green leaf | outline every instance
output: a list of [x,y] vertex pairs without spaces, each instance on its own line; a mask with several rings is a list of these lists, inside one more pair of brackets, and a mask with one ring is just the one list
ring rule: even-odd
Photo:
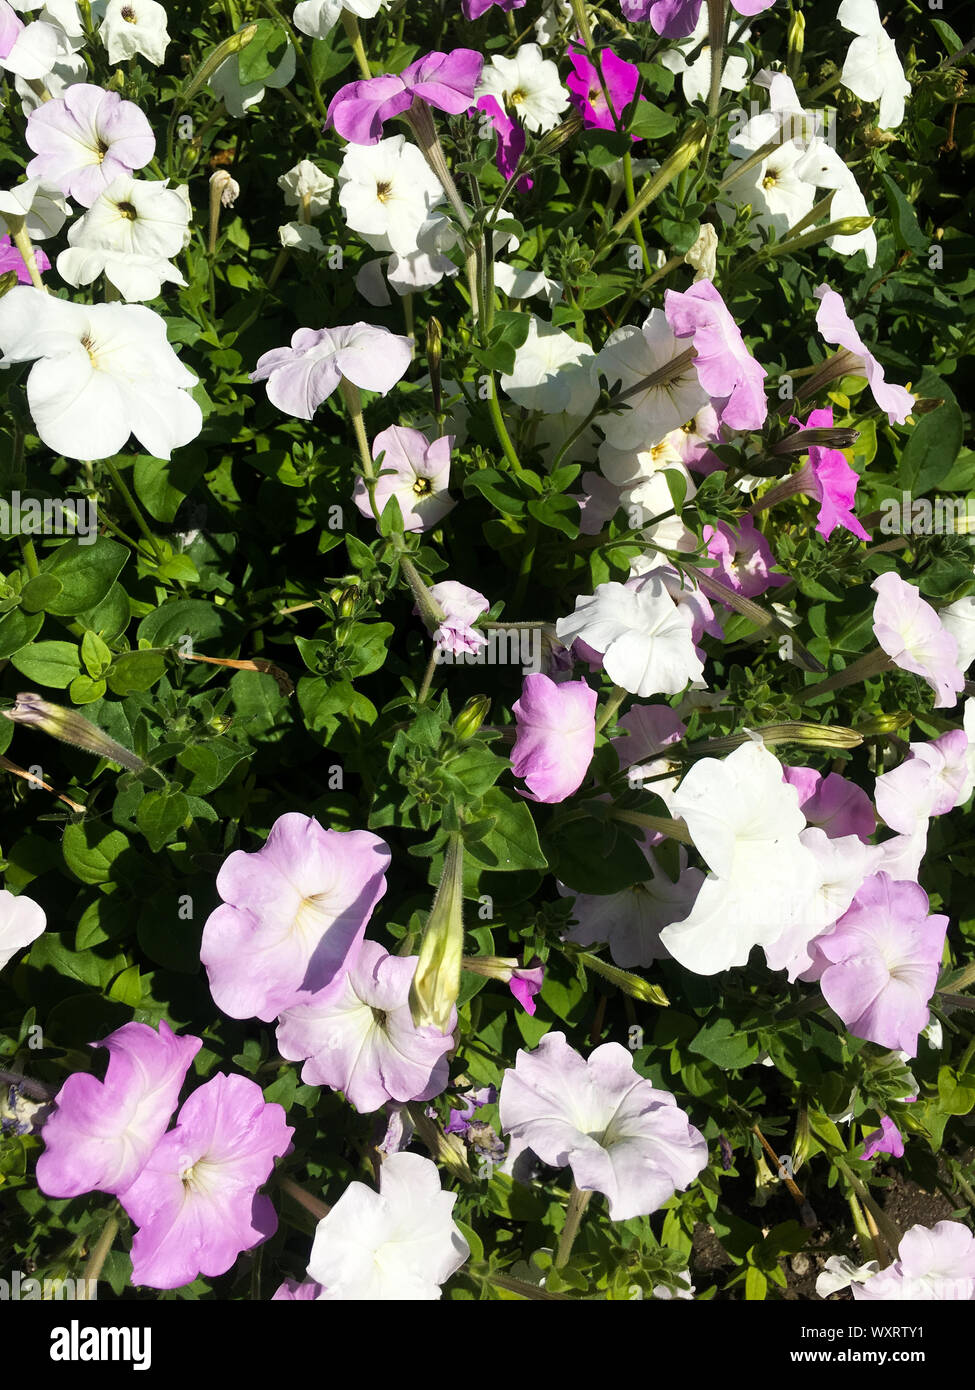
[[621,832],[612,824],[583,819],[559,828],[556,834],[546,838],[546,847],[552,859],[551,868],[561,881],[578,893],[589,894],[609,894],[618,892],[649,879],[650,871],[646,857],[635,840]]
[[166,662],[163,654],[147,651],[131,651],[117,656],[106,676],[109,689],[121,698],[137,691],[149,690],[161,677],[165,671]]
[[76,539],[69,540],[42,563],[42,574],[55,576],[62,586],[62,592],[45,603],[47,611],[57,616],[75,616],[98,605],[107,595],[124,567],[129,554],[126,547],[106,537],[99,536],[93,544],[82,544]]
[[498,788],[492,787],[482,797],[479,818],[491,817],[494,823],[488,833],[467,845],[468,853],[486,867],[495,872],[511,872],[524,869],[545,869],[547,862],[541,850],[534,821],[524,801],[514,801]]
[[58,689],[66,688],[76,676],[82,674],[78,646],[61,640],[35,643],[12,654],[11,661],[16,669],[34,683]]
[[962,413],[955,401],[946,399],[942,405],[932,412],[921,416],[914,428],[902,452],[898,474],[901,487],[918,497],[939,484],[949,474],[962,446],[964,434],[964,421]]
[[272,19],[261,19],[256,22],[258,31],[248,44],[237,55],[239,79],[242,86],[254,83],[262,84],[272,76],[284,58],[289,42],[286,35]]
[[673,132],[677,124],[676,119],[668,113],[649,101],[641,100],[637,105],[629,124],[629,130],[631,134],[650,139],[658,139]]
[[113,662],[113,654],[100,636],[89,630],[83,636],[81,646],[81,657],[85,667],[91,677],[96,679],[102,675]]
[[166,844],[172,840],[187,818],[189,810],[187,798],[181,791],[150,791],[140,803],[136,815],[136,822],[154,852],[158,852]]
[[33,578],[25,585],[21,595],[21,606],[29,613],[41,612],[62,592],[63,584],[56,576],[48,574],[39,574]]
[[89,821],[66,826],[62,841],[62,850],[65,862],[78,879],[87,884],[99,884],[107,882],[112,876],[111,870],[116,861],[129,847],[128,837],[119,830],[106,830],[101,826]]
[[716,1020],[713,1024],[705,1025],[688,1045],[690,1051],[707,1058],[723,1070],[737,1069],[748,1065],[756,1060],[759,1054],[758,1044],[737,1031],[729,1018],[723,1017]]
[[[233,620],[232,616],[207,601],[190,599],[175,599],[164,603],[143,619],[138,628],[137,636],[153,647],[180,646],[182,638],[189,637],[194,643],[227,636],[227,628]],[[219,655],[230,655],[224,651]]]
[[920,229],[914,209],[907,200],[895,181],[887,174],[882,172],[881,177],[884,187],[890,214],[895,243],[899,249],[927,253],[929,246],[929,237]]
[[20,609],[15,609],[0,618],[0,659],[12,657],[16,653],[29,645],[42,628],[44,619],[42,614],[26,614]]

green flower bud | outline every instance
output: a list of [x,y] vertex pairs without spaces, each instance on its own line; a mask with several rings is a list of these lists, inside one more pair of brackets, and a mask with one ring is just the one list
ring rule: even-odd
[[463,840],[460,832],[453,832],[449,837],[441,879],[424,932],[417,965],[409,996],[411,1014],[415,1027],[433,1026],[443,1034],[449,1030],[451,1013],[456,1003],[460,987],[464,932],[462,916],[463,882]]
[[46,701],[35,693],[18,693],[13,709],[3,711],[4,716],[16,723],[31,725],[55,738],[73,745],[97,756],[106,758],[131,771],[142,771],[147,765],[143,760],[108,736],[99,728],[72,710]]
[[454,732],[458,739],[465,740],[472,738],[479,730],[490,709],[491,702],[489,696],[479,695],[471,698],[465,705],[456,718],[453,726]]

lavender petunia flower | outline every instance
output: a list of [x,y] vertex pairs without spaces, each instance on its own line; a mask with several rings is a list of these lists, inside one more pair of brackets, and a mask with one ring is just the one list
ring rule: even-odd
[[900,834],[911,836],[932,817],[945,814],[966,800],[972,789],[968,756],[969,744],[964,730],[952,730],[930,743],[910,744],[910,755],[903,763],[878,777],[875,786],[875,797],[878,813],[885,823]]
[[78,83],[67,88],[63,97],[45,102],[28,116],[25,139],[36,156],[27,167],[27,178],[38,178],[88,208],[121,175],[127,175],[149,163],[155,151],[155,138],[148,120],[139,107],[111,91],[86,83]]
[[386,842],[370,832],[325,830],[314,818],[288,812],[275,822],[263,847],[255,852],[234,851],[221,867],[215,883],[224,903],[211,914],[204,925],[201,953],[216,1004],[231,1017],[269,1020],[327,986],[355,958],[373,909],[386,888],[385,873],[391,858]]
[[822,774],[812,768],[803,766],[782,767],[784,780],[797,789],[799,804],[808,825],[820,828],[832,839],[855,835],[865,842],[869,841],[876,829],[877,819],[870,799],[861,787],[836,773]]
[[350,83],[339,89],[329,105],[327,123],[349,142],[356,144],[375,144],[381,138],[385,121],[405,113],[419,100],[450,114],[461,114],[474,104],[474,91],[482,72],[483,57],[474,50],[459,48],[450,53],[432,52],[415,61],[397,75],[383,75]]
[[710,280],[702,278],[683,293],[667,290],[664,297],[666,318],[677,338],[692,337],[696,355],[693,362],[702,386],[713,399],[721,423],[736,429],[758,429],[768,416],[764,384],[766,373],[745,345],[741,332],[719,293]]
[[768,541],[748,514],[742,516],[735,527],[720,520],[716,527],[705,526],[703,532],[708,554],[718,561],[717,573],[730,589],[746,598],[754,598],[769,589],[790,583],[787,575],[773,572],[772,567],[777,563]]
[[321,1285],[311,1280],[301,1281],[288,1277],[282,1283],[272,1296],[271,1301],[315,1301],[321,1298],[324,1291]]
[[441,607],[445,615],[444,622],[434,631],[433,636],[438,652],[452,656],[463,656],[466,652],[475,653],[479,647],[487,646],[487,636],[471,626],[479,615],[489,610],[491,606],[487,598],[476,591],[456,581],[447,580],[431,586],[430,595]]
[[[861,1160],[869,1160],[881,1152],[895,1157],[904,1157],[904,1142],[900,1130],[889,1116],[882,1116],[880,1129],[866,1136],[864,1151],[860,1156]],[[914,1101],[917,1097],[907,1097],[907,1101]]]
[[937,983],[948,918],[939,914],[928,914],[928,897],[918,883],[895,881],[882,871],[866,880],[835,929],[815,943],[826,964],[819,983],[827,1002],[855,1036],[916,1055],[918,1035],[928,1022],[928,1005]]
[[[661,931],[690,914],[705,876],[702,871],[686,865],[686,852],[681,848],[679,860],[681,873],[674,883],[661,868],[652,851],[649,855],[649,874],[646,881],[614,893],[593,895],[576,895],[572,913],[575,923],[565,932],[565,939],[584,946],[607,942],[613,963],[623,968],[645,967],[657,960],[670,958],[670,953],[660,939]],[[562,895],[573,895],[559,883],[558,890]]]
[[[678,39],[687,38],[694,32],[700,16],[703,0],[621,0],[621,8],[624,18],[631,22],[649,21],[656,33],[663,37]],[[733,7],[739,15],[751,17],[772,7],[776,0],[733,0]]]
[[896,1262],[887,1269],[873,1275],[864,1282],[854,1282],[850,1288],[855,1301],[878,1301],[882,1300],[915,1301],[950,1300],[972,1301],[975,1297],[975,1238],[968,1227],[959,1222],[944,1220],[929,1228],[917,1224],[906,1232],[899,1243]]
[[525,676],[521,697],[513,706],[518,732],[512,752],[512,773],[526,780],[533,800],[549,803],[562,802],[581,785],[594,752],[596,693],[583,680],[557,684],[541,672]]
[[[808,452],[808,463],[785,485],[815,498],[820,503],[816,529],[827,541],[837,525],[866,541],[871,537],[856,517],[853,508],[859,477],[840,450],[816,445],[811,445]],[[833,409],[829,408],[811,411],[805,425],[794,417],[790,417],[790,423],[805,429],[833,426]]]
[[505,12],[509,13],[516,9],[522,8],[527,0],[462,0],[462,11],[467,21],[473,21],[482,16],[491,6],[497,6]]
[[570,1166],[575,1184],[583,1191],[595,1190],[607,1195],[611,1220],[623,1220],[657,1211],[675,1192],[689,1186],[707,1164],[707,1144],[669,1093],[658,1089],[637,1074],[630,1052],[615,1042],[596,1047],[587,1060],[569,1046],[563,1033],[547,1033],[533,1052],[518,1051],[515,1068],[505,1070],[500,1093],[501,1127],[513,1136],[505,1169],[517,1173],[518,1159],[529,1150],[542,1161],[558,1168]]
[[949,708],[957,702],[957,696],[964,688],[964,675],[957,665],[957,641],[942,625],[935,610],[921,598],[919,589],[905,581],[893,570],[880,575],[870,586],[879,595],[874,607],[873,626],[877,642],[899,668],[921,676],[936,694],[935,708]]
[[860,357],[863,364],[863,371],[877,405],[888,414],[889,422],[904,424],[917,398],[904,388],[886,382],[883,368],[862,342],[846,310],[842,296],[825,284],[821,284],[813,293],[821,301],[816,317],[817,326],[826,342],[840,346]]
[[342,1091],[359,1112],[373,1112],[388,1101],[428,1100],[444,1091],[448,1078],[447,1054],[453,1050],[456,1012],[452,1013],[446,1032],[413,1025],[409,1004],[410,987],[419,957],[394,957],[376,942],[363,941],[354,965],[317,994],[281,1012],[277,1030],[278,1047],[285,1058],[303,1062],[302,1079],[310,1085],[324,1085]]
[[316,409],[335,391],[343,377],[360,388],[385,394],[402,378],[411,361],[411,339],[359,321],[355,325],[317,330],[301,328],[292,336],[290,346],[271,350],[260,357],[250,379],[256,382],[266,380],[268,399],[281,410],[298,418],[311,420]]
[[256,1194],[273,1169],[274,1159],[288,1153],[294,1129],[286,1124],[283,1106],[265,1102],[259,1085],[244,1076],[219,1074],[193,1092],[181,1108],[176,1127],[159,1141],[135,1182],[118,1196],[123,1206],[138,1228],[131,1250],[133,1284],[162,1289],[177,1288],[192,1282],[200,1273],[212,1277],[225,1273],[240,1254],[272,1236],[277,1228],[277,1218],[270,1199]]
[[84,1072],[70,1075],[56,1097],[57,1108],[42,1130],[46,1149],[37,1162],[38,1187],[49,1196],[63,1198],[97,1190],[119,1194],[136,1179],[168,1126],[190,1063],[203,1044],[198,1036],[177,1037],[164,1019],[157,1030],[136,1021],[125,1025],[94,1046],[108,1048],[110,1060],[104,1082]]

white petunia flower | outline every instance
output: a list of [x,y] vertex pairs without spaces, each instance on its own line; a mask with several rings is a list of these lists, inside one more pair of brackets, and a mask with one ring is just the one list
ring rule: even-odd
[[442,1190],[436,1164],[420,1155],[403,1151],[387,1157],[381,1166],[379,1193],[359,1182],[352,1182],[318,1225],[308,1265],[308,1275],[323,1287],[322,1301],[433,1301],[441,1299],[441,1285],[467,1261],[471,1249],[450,1216],[457,1196]]
[[276,181],[283,192],[286,206],[306,207],[309,217],[316,217],[327,209],[335,181],[309,160],[303,159]]
[[538,44],[528,43],[521,46],[513,57],[494,56],[489,64],[484,67],[480,82],[475,92],[475,99],[487,95],[494,96],[503,109],[507,103],[512,107],[527,130],[545,132],[556,127],[569,104],[569,96],[559,79],[558,68],[554,62],[543,57]]
[[[693,364],[689,362],[656,384],[639,389],[623,403],[629,408],[619,414],[599,416],[600,426],[609,445],[618,450],[644,449],[656,444],[672,431],[680,428],[710,401]],[[641,328],[629,324],[611,333],[596,359],[596,367],[612,386],[619,381],[623,392],[639,386],[647,377],[667,369],[669,364],[686,352],[687,343],[676,339],[663,310],[653,309]]]
[[172,450],[196,438],[202,427],[202,411],[187,391],[198,379],[181,363],[167,340],[165,320],[144,306],[114,303],[87,305],[68,303],[33,287],[17,286],[0,299],[0,367],[15,362],[35,362],[27,378],[28,403],[37,433],[46,447],[71,459],[98,460],[116,455],[132,434],[152,457],[170,459]]
[[549,323],[532,315],[526,340],[516,351],[513,373],[500,376],[501,387],[511,400],[527,409],[544,411],[547,415],[571,410],[573,416],[584,416],[597,400],[598,387],[593,365],[596,359],[593,349]]
[[167,14],[163,5],[154,0],[108,0],[103,21],[98,31],[99,36],[106,48],[110,64],[118,64],[140,54],[157,67],[163,63],[170,38],[167,28]]
[[372,249],[406,255],[418,250],[417,236],[433,208],[444,199],[443,188],[416,147],[408,142],[403,134],[381,140],[372,146],[348,144],[339,173],[339,201],[350,229],[359,233]]
[[294,27],[309,37],[322,39],[327,37],[340,20],[343,9],[358,18],[372,18],[388,5],[389,0],[302,0],[295,8],[293,19]]
[[0,5],[0,68],[15,76],[28,81],[41,79],[50,71],[56,61],[59,45],[59,36],[56,26],[40,21],[24,24],[7,4]]
[[624,585],[614,582],[599,585],[593,595],[577,597],[574,613],[557,621],[556,634],[567,647],[578,638],[603,656],[603,667],[614,683],[643,699],[655,694],[676,694],[703,675],[703,665],[695,651],[692,635],[693,617],[689,607],[676,605],[660,576],[653,573]]
[[67,200],[57,191],[43,186],[38,179],[29,179],[8,190],[0,191],[0,230],[10,230],[6,218],[14,219],[25,218],[25,227],[32,241],[40,241],[58,234],[71,213]]
[[128,302],[156,298],[164,281],[186,286],[183,276],[170,262],[185,246],[188,224],[186,203],[178,191],[168,187],[167,181],[142,181],[120,175],[69,230],[69,248],[58,255],[57,272],[71,285],[89,284],[102,272]]
[[46,917],[42,908],[34,901],[24,895],[16,896],[4,888],[0,893],[0,969],[7,965],[11,959],[42,934],[46,926]]
[[906,97],[911,94],[911,85],[907,80],[893,40],[883,27],[876,0],[843,0],[836,16],[842,27],[857,35],[847,53],[841,76],[841,83],[863,101],[879,102],[878,125],[885,130],[895,129],[903,123]]
[[[708,41],[708,21],[706,9],[702,7],[698,21],[692,34],[660,55],[660,64],[680,78],[686,102],[706,101],[710,89],[711,57]],[[721,88],[730,91],[741,91],[748,81],[748,61],[744,56],[734,55],[727,58],[722,71]],[[685,53],[696,50],[704,43],[693,62],[688,63]],[[746,28],[739,37],[740,44],[747,42],[751,33]]]

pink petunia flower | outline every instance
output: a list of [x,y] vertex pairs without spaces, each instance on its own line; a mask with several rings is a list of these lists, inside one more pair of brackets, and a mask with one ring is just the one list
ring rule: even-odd
[[419,957],[394,957],[376,942],[364,941],[353,966],[316,995],[281,1012],[276,1036],[281,1055],[292,1061],[303,1061],[302,1080],[311,1085],[324,1085],[343,1092],[360,1113],[373,1111],[389,1101],[429,1100],[444,1090],[448,1079],[447,1055],[453,1048],[457,1011],[453,1011],[445,1034],[432,1027],[417,1028],[412,1021],[408,995]]
[[[421,431],[394,425],[375,436],[371,455],[379,464],[380,475],[374,492],[378,513],[381,517],[390,498],[397,497],[406,531],[424,531],[436,526],[456,504],[448,492],[453,436],[443,436],[430,443]],[[364,516],[372,518],[373,514],[366,485],[362,478],[357,478],[353,497],[359,510]]]
[[152,160],[156,140],[146,115],[133,103],[122,99],[117,93],[84,82],[67,87],[63,96],[43,103],[28,116],[25,139],[35,155],[26,168],[27,179],[38,178],[88,208],[120,175],[129,175]]
[[972,789],[968,755],[969,745],[965,730],[951,730],[932,742],[910,744],[910,756],[902,763],[876,779],[875,796],[878,813],[887,825],[901,834],[911,836],[932,817],[945,814],[966,800]]
[[703,534],[708,554],[719,562],[717,572],[730,589],[747,598],[753,598],[772,588],[789,583],[788,575],[772,573],[776,559],[766,538],[756,527],[751,517],[744,515],[736,528],[720,520],[716,527],[704,526]]
[[575,71],[565,79],[572,103],[582,113],[584,129],[618,130],[621,124],[623,111],[634,100],[640,76],[637,66],[619,58],[611,49],[605,49],[599,54],[600,71],[585,53],[570,45],[567,55]]
[[508,982],[511,993],[526,1012],[533,1017],[536,1011],[535,996],[539,994],[544,982],[544,967],[540,962],[531,966],[515,967]]
[[957,696],[964,688],[965,678],[957,663],[957,641],[942,625],[935,610],[921,598],[919,589],[905,581],[893,570],[878,576],[870,586],[878,595],[874,608],[873,629],[879,645],[899,668],[921,676],[936,694],[935,708],[949,708],[957,703]]
[[[779,488],[773,489],[777,500],[787,490],[791,493],[805,493],[819,502],[819,514],[815,528],[827,541],[838,525],[865,541],[872,539],[852,511],[859,477],[840,450],[811,444],[808,453],[808,462]],[[806,429],[828,427],[833,425],[833,409],[829,408],[811,411],[806,424],[791,416],[790,423]],[[769,506],[770,493],[762,501],[762,506]]]
[[947,916],[928,913],[928,897],[918,883],[895,881],[882,871],[868,878],[832,932],[817,939],[816,946],[826,963],[819,982],[826,1001],[855,1036],[916,1055],[918,1035],[928,1022],[928,1005],[937,983],[948,920]]
[[518,732],[512,752],[513,776],[526,779],[533,800],[549,803],[562,802],[581,785],[594,752],[596,693],[585,681],[555,682],[540,672],[525,676],[521,697],[513,706]]
[[197,1036],[177,1037],[164,1019],[157,1030],[138,1022],[126,1024],[94,1047],[105,1047],[110,1055],[105,1081],[80,1071],[69,1076],[56,1097],[56,1109],[43,1128],[45,1151],[37,1161],[38,1186],[49,1196],[65,1198],[96,1190],[119,1194],[135,1180],[168,1126],[189,1066],[203,1043]]
[[263,847],[255,852],[234,851],[222,865],[215,882],[223,902],[206,920],[200,952],[215,1002],[229,1017],[273,1019],[284,1010],[324,988],[355,958],[373,909],[387,887],[384,875],[392,856],[384,841],[369,832],[325,830],[314,818],[288,812],[276,820]]
[[250,380],[256,382],[267,380],[267,398],[279,409],[298,418],[311,420],[316,409],[335,391],[343,377],[360,388],[385,394],[401,379],[412,361],[412,339],[391,333],[388,329],[360,322],[352,325],[318,330],[300,328],[292,336],[290,346],[271,350],[259,358]]
[[[476,107],[490,118],[497,136],[496,166],[506,180],[513,176],[526,146],[526,137],[523,127],[507,113],[495,97],[489,94],[485,94],[477,99]],[[518,192],[524,192],[533,187],[535,181],[526,175],[518,181]]]
[[487,645],[487,638],[483,632],[474,629],[472,625],[479,615],[489,610],[491,605],[485,597],[478,592],[456,581],[447,580],[431,586],[430,593],[434,600],[439,604],[445,615],[443,623],[434,631],[433,636],[437,649],[445,655],[460,656],[468,652],[475,653],[479,647]]
[[764,384],[766,373],[744,344],[741,332],[719,293],[709,279],[701,279],[683,293],[667,290],[664,297],[666,318],[677,338],[692,337],[696,355],[693,362],[702,386],[712,398],[721,423],[735,429],[758,429],[768,416]]
[[419,100],[450,114],[461,114],[474,104],[474,90],[481,76],[483,57],[474,50],[459,48],[449,53],[433,52],[415,61],[397,75],[384,75],[347,84],[339,89],[329,105],[326,127],[331,126],[350,143],[372,145],[382,137],[384,121],[405,113]]
[[904,388],[886,382],[883,368],[862,342],[846,310],[842,296],[823,283],[813,293],[821,302],[816,317],[817,326],[826,342],[840,346],[862,358],[864,372],[875,401],[881,409],[887,412],[890,423],[904,424],[917,398]]
[[527,0],[463,0],[462,9],[464,16],[469,22],[478,19],[493,6],[497,6],[505,12],[511,12],[524,6]]
[[902,1236],[894,1264],[862,1282],[854,1282],[850,1288],[855,1301],[926,1301],[941,1300],[972,1301],[975,1297],[975,1237],[964,1223],[944,1220],[929,1228],[916,1224]]
[[219,1074],[192,1093],[179,1112],[176,1127],[159,1141],[135,1182],[118,1196],[123,1206],[138,1228],[131,1249],[133,1284],[169,1290],[191,1283],[200,1273],[213,1278],[229,1270],[239,1254],[263,1242],[277,1230],[277,1218],[270,1198],[256,1194],[271,1173],[275,1159],[290,1151],[293,1128],[286,1124],[283,1106],[265,1102],[259,1085],[244,1076]]
[[[620,0],[623,17],[631,22],[649,21],[656,33],[663,37],[679,39],[688,37],[694,32],[699,19],[703,0]],[[739,15],[751,17],[771,8],[776,0],[733,0],[733,7]]]
[[[904,1156],[904,1145],[903,1136],[894,1121],[887,1116],[882,1116],[880,1129],[866,1136],[864,1151],[860,1156],[861,1160],[869,1160],[881,1152],[898,1158]],[[913,1103],[918,1097],[905,1097],[905,1102]]]
[[854,835],[867,843],[876,829],[876,816],[869,796],[855,783],[836,773],[822,774],[812,768],[803,766],[782,767],[784,780],[798,790],[799,804],[808,825],[820,828],[832,839]]

